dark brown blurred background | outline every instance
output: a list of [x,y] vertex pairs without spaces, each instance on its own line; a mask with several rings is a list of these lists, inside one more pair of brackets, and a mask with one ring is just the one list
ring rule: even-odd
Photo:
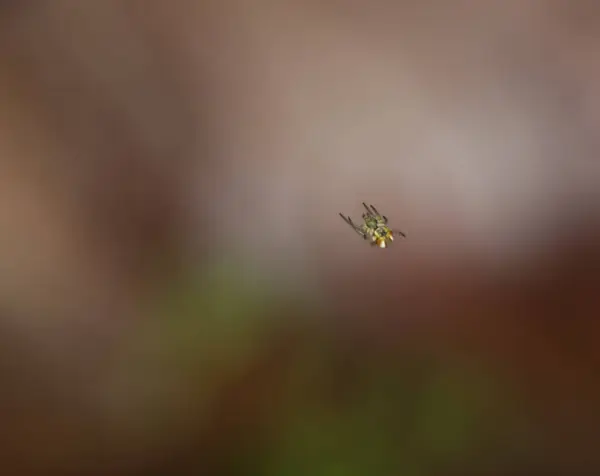
[[[600,140],[600,6],[584,0],[429,1],[201,1],[32,0],[0,3],[0,473],[8,475],[161,475],[168,474],[319,475],[600,474],[600,278]],[[375,204],[409,238],[384,251],[367,247],[338,217],[339,211],[359,218],[362,200]]]

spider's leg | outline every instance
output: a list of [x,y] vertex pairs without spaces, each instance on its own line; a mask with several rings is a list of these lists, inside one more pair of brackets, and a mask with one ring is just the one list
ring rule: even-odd
[[382,215],[383,220],[386,225],[388,223],[388,219],[387,217]]
[[354,229],[359,234],[365,239],[367,239],[367,235],[363,230],[363,228],[354,224],[354,223],[349,216],[348,218],[349,222]]
[[344,221],[354,229],[356,230],[357,228],[355,224],[354,224],[349,216],[347,217],[341,213],[339,214],[344,220]]
[[372,205],[370,205],[371,208],[376,215],[380,216],[380,215],[376,208]]
[[368,215],[370,216],[374,216],[373,213],[366,204],[366,203],[363,202],[363,205],[367,211]]
[[352,226],[352,224],[350,220],[349,222],[349,217],[344,216],[342,213],[339,213],[339,215],[343,218],[346,223]]
[[347,217],[340,213],[340,215],[344,220],[347,224],[348,224],[358,233],[366,239],[366,235],[361,231],[360,227],[357,227],[353,222],[349,216]]
[[396,233],[400,235],[405,238],[406,238],[406,234],[401,231],[397,230]]

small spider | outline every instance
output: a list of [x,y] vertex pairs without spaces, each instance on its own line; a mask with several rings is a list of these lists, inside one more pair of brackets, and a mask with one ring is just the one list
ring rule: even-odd
[[[351,218],[347,217],[340,213],[340,216],[359,234],[366,240],[371,239],[371,245],[385,248],[393,241],[394,233],[387,225],[388,221],[387,217],[380,214],[373,205],[367,206],[363,201],[363,205],[368,213],[363,213],[362,217],[365,223],[360,225],[355,225]],[[402,231],[395,232],[403,237],[407,237]]]

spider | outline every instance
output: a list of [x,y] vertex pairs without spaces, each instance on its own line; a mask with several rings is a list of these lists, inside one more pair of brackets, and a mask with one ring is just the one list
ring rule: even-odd
[[[380,214],[373,205],[368,206],[363,201],[363,205],[367,212],[362,215],[364,223],[360,225],[356,225],[349,216],[347,217],[340,213],[340,216],[359,234],[366,240],[371,239],[371,245],[381,248],[386,248],[394,239],[394,232],[387,226],[388,220],[386,216]],[[407,237],[402,231],[395,232],[403,237]]]

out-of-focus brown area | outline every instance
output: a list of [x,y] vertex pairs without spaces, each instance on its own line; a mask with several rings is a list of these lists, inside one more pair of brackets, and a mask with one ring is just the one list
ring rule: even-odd
[[[559,0],[491,1],[264,2],[260,1],[53,1],[0,2],[0,473],[9,475],[64,474],[216,474],[297,475],[595,474],[600,471],[600,323],[600,161],[598,157],[600,10],[592,2]],[[339,211],[358,218],[363,200],[374,204],[409,237],[386,250],[371,249],[339,219]]]

